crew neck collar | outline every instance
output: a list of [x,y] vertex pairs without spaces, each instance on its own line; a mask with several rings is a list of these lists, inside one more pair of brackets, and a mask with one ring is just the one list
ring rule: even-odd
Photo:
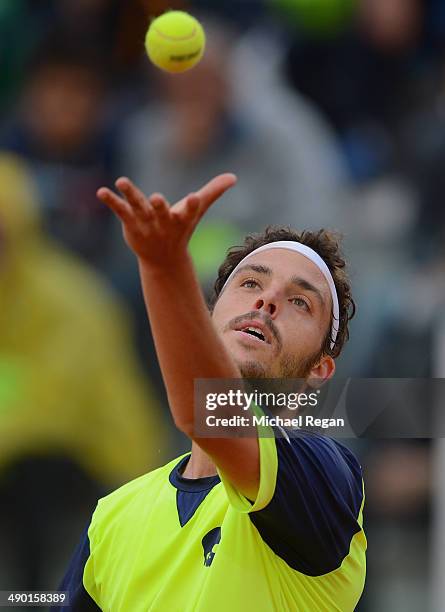
[[199,492],[211,489],[216,484],[220,483],[220,479],[218,475],[207,477],[195,478],[185,478],[181,473],[185,468],[192,454],[190,453],[183,457],[174,467],[169,476],[170,483],[176,488],[182,491],[195,492]]

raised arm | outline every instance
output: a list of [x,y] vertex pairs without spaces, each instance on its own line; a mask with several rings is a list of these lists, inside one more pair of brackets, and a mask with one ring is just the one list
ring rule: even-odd
[[128,178],[121,178],[115,183],[122,197],[105,188],[98,189],[98,197],[117,214],[122,222],[125,240],[137,257],[145,301],[160,365],[168,396],[170,408],[176,426],[193,440],[207,453],[241,493],[252,499],[256,496],[259,482],[259,461],[258,440],[254,438],[197,438],[194,433],[194,378],[240,378],[240,372],[215,330],[197,279],[188,250],[188,243],[195,228],[209,207],[231,187],[236,183],[234,174],[223,174],[214,178],[197,192],[189,195],[171,207],[162,195],[156,193],[147,198]]

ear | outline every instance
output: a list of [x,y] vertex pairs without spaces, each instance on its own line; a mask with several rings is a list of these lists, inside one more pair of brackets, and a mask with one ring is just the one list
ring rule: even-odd
[[310,386],[315,388],[319,388],[328,380],[334,375],[336,367],[334,359],[331,356],[325,355],[320,360],[311,370],[307,378],[310,382]]

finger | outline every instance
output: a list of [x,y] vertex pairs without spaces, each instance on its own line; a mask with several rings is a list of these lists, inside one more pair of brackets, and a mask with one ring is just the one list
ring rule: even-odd
[[183,201],[183,206],[182,206],[176,210],[175,219],[176,221],[186,225],[191,224],[191,222],[199,217],[201,205],[201,201],[198,195],[194,193],[187,196]]
[[[196,193],[200,200],[200,208],[201,206],[200,216],[202,216],[214,201],[220,197],[224,192],[235,184],[238,178],[234,174],[226,173],[216,177],[210,181]],[[172,209],[180,211],[184,208],[188,196],[182,199],[173,206]]]
[[116,181],[115,185],[124,196],[127,201],[135,212],[141,212],[148,213],[150,209],[148,205],[148,201],[146,197],[140,189],[136,187],[132,181],[126,177],[121,177]]
[[170,218],[170,208],[165,198],[159,193],[155,193],[150,196],[149,202],[153,210],[157,220],[161,225],[167,222]]
[[196,195],[200,198],[200,217],[204,214],[212,204],[237,182],[237,176],[231,173],[225,173],[214,178],[199,190]]
[[106,205],[124,222],[129,221],[133,216],[131,208],[129,204],[123,199],[106,187],[101,187],[103,188],[98,189],[96,193],[97,197]]

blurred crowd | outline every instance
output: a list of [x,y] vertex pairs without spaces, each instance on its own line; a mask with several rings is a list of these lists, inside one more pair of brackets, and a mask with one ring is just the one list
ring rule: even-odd
[[[0,399],[0,513],[8,550],[0,559],[0,588],[45,588],[61,573],[65,560],[98,496],[188,447],[184,438],[173,433],[142,299],[135,260],[123,243],[120,225],[95,197],[96,188],[127,174],[147,192],[162,191],[172,203],[222,171],[234,171],[240,179],[236,188],[211,210],[193,238],[191,249],[204,290],[208,291],[226,248],[273,222],[303,228],[329,227],[343,233],[357,307],[349,344],[337,367],[339,376],[418,377],[444,376],[445,364],[437,364],[445,317],[445,208],[442,202],[445,153],[445,3],[440,0],[231,0],[218,3],[201,0],[1,0],[0,11]],[[354,443],[363,463],[368,490],[369,579],[360,611],[428,610],[431,507],[431,444],[419,440]],[[188,10],[203,21],[208,43],[203,61],[189,73],[172,76],[153,69],[144,53],[144,35],[151,18],[171,8]]]

